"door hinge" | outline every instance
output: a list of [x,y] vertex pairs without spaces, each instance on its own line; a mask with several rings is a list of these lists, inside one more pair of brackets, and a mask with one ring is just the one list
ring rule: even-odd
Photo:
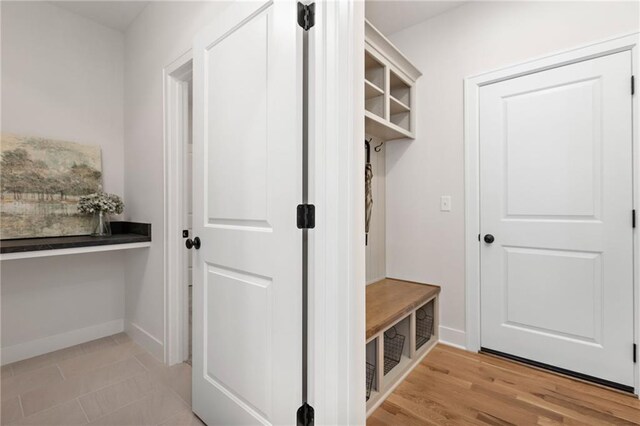
[[633,345],[633,362],[636,363],[637,361],[637,345],[635,342]]
[[314,26],[315,22],[315,2],[307,5],[298,2],[298,23],[300,27],[307,31]]
[[636,226],[636,211],[634,208],[632,211],[632,228],[635,228]]
[[635,78],[632,74],[631,79],[631,94],[634,95],[635,91]]
[[297,426],[314,426],[314,409],[310,405],[305,402],[297,411]]
[[300,229],[313,229],[315,226],[315,206],[312,204],[301,204],[297,206],[297,227]]

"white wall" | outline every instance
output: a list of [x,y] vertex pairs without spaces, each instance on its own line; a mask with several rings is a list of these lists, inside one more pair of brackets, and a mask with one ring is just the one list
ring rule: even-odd
[[[390,38],[423,73],[418,83],[417,139],[413,141],[398,141],[387,144],[387,276],[441,284],[441,338],[461,345],[465,345],[464,231],[463,79],[469,76],[614,36],[639,31],[639,2],[610,2],[472,2],[394,34]],[[452,195],[452,212],[439,212],[440,195]]]
[[127,205],[126,217],[152,223],[153,241],[150,250],[130,252],[126,259],[126,327],[128,332],[158,358],[163,358],[164,332],[164,262],[163,258],[165,239],[164,231],[163,162],[163,69],[191,48],[192,39],[197,31],[214,20],[227,3],[221,2],[151,2],[136,19],[125,34],[125,176],[126,180],[125,201]]
[[[2,131],[12,133],[101,145],[105,191],[123,194],[124,167],[123,162],[123,35],[119,33],[45,2],[3,2],[1,6],[1,27],[2,79],[1,83]],[[2,341],[3,363],[15,356],[37,350],[52,350],[58,344],[69,344],[121,328],[124,315],[124,260],[120,253],[90,254],[3,262],[1,274]]]

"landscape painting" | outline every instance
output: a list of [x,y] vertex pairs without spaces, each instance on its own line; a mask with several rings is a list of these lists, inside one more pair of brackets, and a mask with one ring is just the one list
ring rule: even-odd
[[98,145],[88,145],[71,142],[7,134],[2,134],[0,142],[0,239],[11,239],[79,235],[91,234],[91,217],[79,213],[77,207],[80,196],[100,191],[102,182],[101,151]]

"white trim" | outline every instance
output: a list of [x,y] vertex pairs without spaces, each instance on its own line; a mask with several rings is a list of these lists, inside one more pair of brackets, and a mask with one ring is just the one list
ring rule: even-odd
[[140,326],[132,322],[128,321],[125,324],[125,332],[138,344],[157,359],[162,361],[164,354],[164,346],[162,342]]
[[309,31],[310,53],[310,81],[309,98],[314,100],[309,106],[310,119],[309,174],[309,202],[316,206],[316,226],[309,234],[309,402],[315,409],[315,424],[320,425],[365,425],[365,281],[364,202],[364,152],[362,145],[364,138],[364,3],[356,0],[338,2],[316,2],[316,25]]
[[450,346],[465,350],[466,348],[466,335],[465,331],[451,328],[440,325],[439,328],[439,333],[440,343]]
[[184,361],[189,356],[185,352],[186,329],[188,325],[186,320],[187,292],[183,284],[183,271],[185,267],[183,259],[183,240],[180,233],[183,226],[183,203],[182,190],[184,186],[183,157],[188,130],[185,126],[189,119],[185,115],[188,111],[188,86],[192,73],[192,52],[189,50],[163,70],[164,140],[164,164],[165,236],[164,259],[165,268],[164,281],[164,302],[165,312],[164,329],[165,353],[160,357],[166,364],[171,365]]
[[47,257],[65,255],[71,255],[110,251],[123,250],[150,247],[152,242],[139,242],[137,243],[113,244],[107,245],[69,248],[46,250],[6,253],[0,254],[0,261],[7,261],[11,260],[32,258]]
[[8,364],[51,352],[119,333],[124,331],[124,319],[118,319],[95,325],[62,333],[10,346],[2,349],[2,365]]
[[[479,184],[479,90],[481,86],[516,77],[631,49],[633,74],[637,74],[640,69],[638,53],[639,33],[634,33],[550,55],[494,71],[464,79],[464,102],[465,186],[465,264],[466,286],[466,350],[478,351],[481,345],[480,338],[480,248],[478,237],[480,233]],[[640,258],[638,235],[636,230],[634,238],[634,322],[636,343],[640,343]],[[633,140],[634,164],[639,164],[640,150],[638,119],[639,107],[638,92],[633,98]],[[640,199],[640,176],[634,167],[634,207]],[[640,393],[640,364],[636,364],[635,385],[636,394]]]

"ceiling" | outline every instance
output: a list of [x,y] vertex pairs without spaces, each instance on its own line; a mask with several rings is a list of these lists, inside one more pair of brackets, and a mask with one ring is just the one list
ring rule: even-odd
[[[387,35],[416,24],[463,4],[464,1],[397,0],[366,0],[366,17],[383,33]],[[85,1],[50,1],[55,5],[121,32],[125,31],[132,22],[151,1],[87,0]]]
[[50,1],[55,5],[94,21],[117,31],[124,32],[132,22],[151,1],[115,1]]
[[411,26],[447,11],[463,4],[466,1],[430,1],[424,0],[420,1],[394,0],[366,0],[365,7],[366,18],[379,30],[384,34],[388,35]]

